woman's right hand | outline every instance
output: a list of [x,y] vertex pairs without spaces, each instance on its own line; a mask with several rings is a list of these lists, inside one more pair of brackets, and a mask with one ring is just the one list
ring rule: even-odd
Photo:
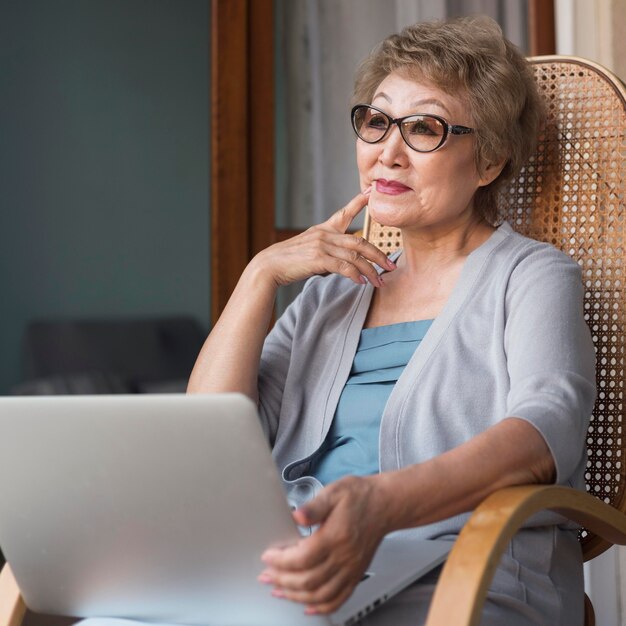
[[355,197],[344,207],[331,216],[328,220],[288,240],[274,244],[261,252],[254,258],[253,263],[259,265],[266,276],[271,277],[277,286],[286,285],[319,274],[337,273],[349,278],[358,284],[364,284],[368,281],[378,288],[383,284],[371,262],[387,270],[393,270],[396,266],[384,253],[361,237],[346,233],[351,223],[368,203],[369,189]]

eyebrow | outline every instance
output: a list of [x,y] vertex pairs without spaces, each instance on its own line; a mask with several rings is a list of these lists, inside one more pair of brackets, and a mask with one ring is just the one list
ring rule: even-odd
[[[435,98],[426,98],[411,103],[411,107],[417,107],[426,104],[430,104],[441,107],[448,115],[451,115],[450,111],[447,108],[441,101]],[[392,104],[392,99],[384,92],[379,92],[373,97],[372,101],[379,97],[384,98],[388,103]]]

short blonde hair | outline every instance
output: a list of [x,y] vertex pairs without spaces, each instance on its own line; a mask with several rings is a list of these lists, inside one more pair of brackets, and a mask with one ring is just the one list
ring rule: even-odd
[[370,103],[378,86],[393,71],[406,77],[427,82],[447,93],[460,97],[468,104],[474,129],[476,166],[481,173],[489,163],[507,162],[501,173],[490,185],[479,188],[475,197],[475,209],[491,223],[497,222],[496,199],[498,190],[519,171],[534,149],[543,115],[543,103],[539,95],[530,65],[520,51],[505,38],[499,25],[491,18],[480,16],[419,23],[389,37],[376,46],[357,69],[352,103]]

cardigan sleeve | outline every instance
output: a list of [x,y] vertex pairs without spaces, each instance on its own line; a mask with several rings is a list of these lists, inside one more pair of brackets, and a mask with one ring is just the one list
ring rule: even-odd
[[288,374],[291,360],[294,335],[304,289],[293,301],[275,324],[265,340],[260,359],[258,379],[258,407],[262,425],[266,435],[273,446],[279,421],[284,389]]
[[507,400],[507,415],[523,419],[533,425],[543,437],[553,456],[556,468],[556,482],[562,484],[567,482],[584,458],[586,435],[595,398],[595,352],[589,329],[584,319],[583,302],[583,288],[580,268],[570,257],[547,245],[533,246],[512,272],[507,289],[506,304],[506,325],[504,339],[510,383],[510,390]]

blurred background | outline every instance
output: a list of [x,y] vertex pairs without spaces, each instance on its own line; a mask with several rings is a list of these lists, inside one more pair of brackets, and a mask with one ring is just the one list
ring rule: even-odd
[[[92,381],[81,379],[84,391],[109,388],[102,376],[116,373],[106,368],[141,357],[133,354],[133,349],[159,355],[160,327],[149,337],[137,337],[138,327],[123,324],[127,321],[192,319],[202,336],[209,327],[209,3],[205,0],[25,0],[0,0],[0,279],[3,323],[0,327],[0,393],[9,393],[24,381],[43,378],[50,384],[46,389],[81,387],[80,370],[94,376]],[[96,341],[102,326],[83,328],[51,325],[30,329],[32,322],[59,323],[77,320],[103,321],[107,339],[102,346]],[[158,381],[159,371],[138,372],[139,381]],[[186,371],[164,372],[162,377],[187,375]],[[134,385],[137,381],[124,379],[115,382]],[[65,334],[53,345],[59,330]]]

